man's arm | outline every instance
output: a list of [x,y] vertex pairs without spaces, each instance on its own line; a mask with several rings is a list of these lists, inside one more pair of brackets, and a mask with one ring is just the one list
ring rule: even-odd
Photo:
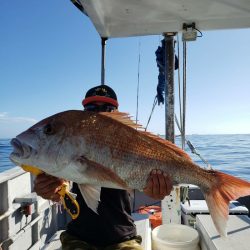
[[150,175],[147,182],[147,185],[143,190],[146,195],[156,200],[160,200],[164,199],[165,196],[169,195],[173,188],[173,186],[172,181],[168,175],[164,173],[160,170],[153,170]]

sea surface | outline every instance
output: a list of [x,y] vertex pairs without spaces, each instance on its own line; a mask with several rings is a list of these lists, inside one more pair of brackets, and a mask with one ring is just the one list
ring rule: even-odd
[[[189,135],[186,139],[190,141],[195,148],[196,152],[201,155],[201,157],[211,165],[213,169],[221,170],[222,171],[249,181],[250,181],[250,134],[238,134],[230,135]],[[15,166],[9,159],[9,155],[12,150],[10,143],[10,139],[0,139],[0,172],[2,172],[12,168]],[[197,155],[191,153],[191,151],[187,145],[186,145],[185,149],[192,158],[196,162],[202,167],[208,167]],[[180,147],[180,139],[178,136],[176,139],[176,144]]]

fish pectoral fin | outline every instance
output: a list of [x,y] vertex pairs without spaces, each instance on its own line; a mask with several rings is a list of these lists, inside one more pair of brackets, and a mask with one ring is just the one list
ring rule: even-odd
[[128,188],[126,182],[119,177],[114,171],[109,168],[102,165],[98,163],[91,160],[84,156],[81,156],[77,158],[77,163],[80,164],[87,166],[84,173],[88,178],[98,181],[98,183],[103,183],[103,182],[112,184],[113,186],[111,187],[114,187],[122,189],[126,189]]
[[97,186],[90,185],[86,184],[78,184],[78,186],[83,197],[88,207],[94,211],[94,212],[98,214],[97,209],[99,204],[100,198],[101,187]]

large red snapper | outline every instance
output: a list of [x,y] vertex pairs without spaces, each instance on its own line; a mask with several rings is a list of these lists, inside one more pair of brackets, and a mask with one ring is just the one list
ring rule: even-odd
[[214,223],[220,235],[226,236],[226,222],[228,218],[228,206],[230,201],[242,196],[250,195],[250,183],[227,174],[213,170],[206,170],[195,164],[185,152],[170,142],[143,131],[137,130],[138,126],[131,121],[126,114],[117,112],[109,113],[99,113],[83,111],[71,110],[56,114],[39,122],[12,140],[13,151],[9,158],[16,164],[35,166],[49,174],[78,183],[82,194],[90,208],[96,211],[100,196],[100,187],[106,187],[124,189],[137,189],[141,190],[145,187],[147,179],[152,169],[160,169],[166,173],[172,178],[174,183],[187,183],[198,185],[204,194]]

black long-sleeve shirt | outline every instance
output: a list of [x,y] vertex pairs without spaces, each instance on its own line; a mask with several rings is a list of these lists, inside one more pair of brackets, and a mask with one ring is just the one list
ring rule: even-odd
[[122,242],[123,241],[135,236],[136,234],[136,228],[134,224],[133,220],[131,216],[131,211],[130,198],[128,192],[124,190],[106,188],[102,188],[101,191],[100,202],[98,208],[98,214],[92,211],[86,204],[81,194],[79,189],[74,182],[72,191],[77,194],[77,200],[79,204],[80,208],[80,213],[77,219],[73,220],[68,224],[67,231],[70,234],[77,237],[82,240],[88,243],[98,246],[106,246]]

